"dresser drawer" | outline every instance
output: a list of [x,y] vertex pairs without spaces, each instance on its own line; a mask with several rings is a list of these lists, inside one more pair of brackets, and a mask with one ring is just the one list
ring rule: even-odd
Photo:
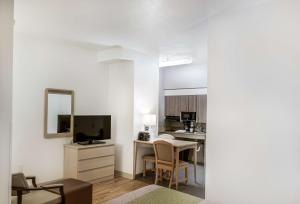
[[107,156],[114,155],[114,146],[105,146],[107,147],[95,148],[82,149],[78,151],[78,160],[81,160],[93,158]]
[[82,172],[81,171],[78,175],[78,179],[81,180],[86,181],[90,181],[105,177],[109,176],[114,175],[114,166],[107,166],[109,167],[105,167],[88,171]]
[[104,156],[106,157],[101,157],[95,158],[84,160],[79,161],[78,166],[78,170],[79,172],[88,170],[93,169],[94,169],[107,166],[114,165],[114,156]]

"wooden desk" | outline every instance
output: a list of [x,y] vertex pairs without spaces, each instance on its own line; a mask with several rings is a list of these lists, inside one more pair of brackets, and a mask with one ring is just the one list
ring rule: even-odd
[[[184,150],[190,149],[194,150],[194,175],[195,183],[197,183],[196,168],[197,170],[197,142],[186,141],[178,140],[173,140],[163,139],[164,140],[172,144],[173,144],[175,153],[176,167],[176,172],[175,170],[176,178],[176,189],[178,189],[179,171],[179,152],[183,151]],[[134,153],[133,172],[133,179],[135,179],[136,173],[136,164],[138,148],[139,145],[145,145],[149,146],[153,148],[153,142],[156,140],[150,141],[146,141],[134,140]],[[162,139],[158,139],[161,140],[163,140]]]

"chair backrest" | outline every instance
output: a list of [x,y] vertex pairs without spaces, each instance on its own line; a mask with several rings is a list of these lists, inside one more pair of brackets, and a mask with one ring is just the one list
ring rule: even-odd
[[157,140],[156,142],[155,140],[153,144],[154,148],[156,161],[156,165],[163,164],[169,165],[173,167],[174,167],[174,148],[172,144],[166,141],[162,140]]
[[[28,189],[29,187],[29,186],[26,179],[25,175],[22,173],[14,173],[16,174],[12,174],[12,188],[19,188]],[[12,196],[17,196],[17,192],[14,190],[12,190]],[[23,191],[23,194],[29,193],[31,191]]]
[[162,134],[158,136],[159,138],[164,139],[169,139],[173,140],[176,138],[172,135],[168,134]]

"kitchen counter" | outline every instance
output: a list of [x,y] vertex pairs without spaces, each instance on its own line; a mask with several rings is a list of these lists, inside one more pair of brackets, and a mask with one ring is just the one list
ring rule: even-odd
[[[160,131],[159,134],[169,134],[175,137],[176,139],[181,140],[194,141],[198,142],[199,146],[201,147],[199,152],[197,154],[197,162],[201,164],[204,164],[205,162],[205,149],[206,137],[206,133],[200,132],[191,133],[189,132],[184,132],[166,131]],[[189,161],[192,161],[192,155],[191,157],[189,153]]]
[[205,140],[206,136],[206,133],[198,132],[193,133],[187,132],[182,132],[184,133],[179,132],[175,132],[165,131],[166,132],[161,132],[158,134],[168,134],[172,135],[176,138],[190,139],[195,140]]

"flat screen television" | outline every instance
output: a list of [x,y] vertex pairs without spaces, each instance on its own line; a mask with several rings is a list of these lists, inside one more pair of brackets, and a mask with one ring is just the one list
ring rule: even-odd
[[105,140],[111,139],[111,116],[107,115],[95,115],[91,116],[74,116],[74,134],[73,141],[74,143],[85,144],[93,144],[106,143],[102,141]]

